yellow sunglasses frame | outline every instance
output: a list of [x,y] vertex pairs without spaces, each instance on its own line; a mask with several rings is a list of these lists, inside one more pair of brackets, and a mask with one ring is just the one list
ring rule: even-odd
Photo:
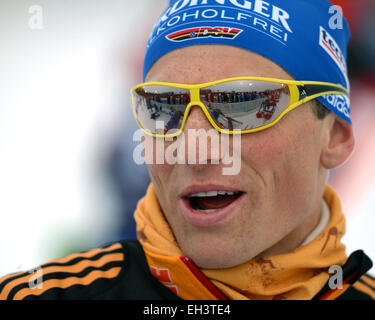
[[[274,125],[280,121],[284,115],[299,106],[320,96],[335,94],[349,96],[349,91],[341,85],[325,82],[287,80],[270,78],[256,77],[233,77],[206,83],[189,85],[190,84],[183,84],[163,82],[148,82],[137,85],[131,89],[131,103],[133,111],[133,114],[140,128],[147,134],[157,138],[172,138],[178,136],[183,132],[190,110],[194,106],[199,106],[202,110],[210,123],[215,129],[221,133],[228,134],[243,134],[257,132],[268,128]],[[215,122],[204,104],[200,101],[200,90],[204,88],[223,83],[237,80],[252,80],[276,83],[287,85],[290,93],[290,105],[272,122],[260,127],[244,130],[228,130],[220,128]],[[138,88],[150,86],[155,86],[155,85],[172,87],[189,90],[190,92],[190,102],[186,107],[181,127],[178,131],[172,134],[163,134],[153,133],[143,127],[137,119],[133,97],[133,92]],[[319,92],[309,95],[308,93],[310,86],[320,88],[322,88]]]

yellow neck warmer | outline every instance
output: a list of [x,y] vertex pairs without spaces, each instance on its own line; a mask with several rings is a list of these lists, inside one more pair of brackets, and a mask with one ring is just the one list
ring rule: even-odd
[[313,298],[325,284],[329,278],[328,268],[333,265],[343,265],[347,259],[345,246],[340,240],[345,232],[345,218],[342,212],[339,198],[331,187],[327,185],[324,196],[330,210],[331,214],[329,223],[316,239],[286,254],[263,258],[254,258],[245,263],[231,268],[206,270],[197,268],[192,261],[182,253],[165,218],[162,213],[152,183],[145,196],[139,203],[135,215],[137,226],[138,239],[141,243],[145,252],[148,264],[152,273],[157,279],[183,299],[187,300],[218,299],[249,299],[276,300],[283,299],[290,300],[299,299],[308,300]]

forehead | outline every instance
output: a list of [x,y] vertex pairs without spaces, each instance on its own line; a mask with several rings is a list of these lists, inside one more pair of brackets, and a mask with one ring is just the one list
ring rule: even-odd
[[223,45],[197,45],[186,47],[172,51],[160,58],[153,66],[146,77],[146,81],[156,81],[182,83],[191,84],[208,82],[226,78],[244,76],[251,76],[275,78],[286,79],[293,79],[287,72],[278,65],[270,60],[256,53],[243,49],[235,47]]

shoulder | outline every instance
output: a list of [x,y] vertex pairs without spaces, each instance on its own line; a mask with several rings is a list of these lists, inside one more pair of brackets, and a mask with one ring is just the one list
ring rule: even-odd
[[347,281],[349,285],[348,289],[337,299],[339,300],[375,300],[375,279],[371,274],[367,273],[372,270],[373,264],[372,260],[361,250],[357,250],[351,254],[349,258],[343,267],[344,275],[344,279],[352,279]]
[[[316,300],[375,300],[375,278],[367,272],[372,268],[373,264],[370,258],[361,250],[357,250],[350,255],[345,263],[340,267],[341,271],[331,278],[329,280],[321,290],[313,299]],[[337,286],[338,282],[336,282],[339,278],[341,285]]]
[[132,300],[175,300],[179,298],[153,276],[150,270],[142,247],[137,239],[111,243],[101,247],[70,255],[61,259],[54,260],[32,270],[8,275],[0,279],[0,300]]
[[0,300],[42,299],[62,299],[93,298],[101,293],[104,289],[114,285],[114,281],[120,276],[124,266],[125,255],[122,242],[115,242],[104,246],[86,251],[73,254],[63,258],[48,262],[34,269],[5,276],[0,279]]
[[[373,274],[368,273],[371,269],[373,265],[371,260],[362,250],[358,250],[351,255],[346,263],[343,267],[344,275],[344,279],[352,279],[347,281],[348,285],[349,285],[342,295],[338,297],[338,300],[375,300],[375,280]],[[344,271],[350,271],[351,275]]]

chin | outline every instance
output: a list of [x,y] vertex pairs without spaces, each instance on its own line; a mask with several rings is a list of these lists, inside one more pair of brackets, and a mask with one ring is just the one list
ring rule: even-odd
[[199,257],[194,258],[196,259],[192,259],[196,265],[200,268],[205,269],[219,269],[232,267],[236,265],[238,264],[233,262],[233,258],[224,259],[226,258],[224,257],[220,257],[219,259],[216,257],[211,259],[203,256]]
[[192,259],[197,266],[204,269],[214,269],[227,268],[239,265],[253,258],[257,254],[253,252],[247,252],[246,248],[239,249],[237,245],[221,239],[203,239],[201,238],[194,243],[190,238],[188,246],[180,245],[185,255]]
[[219,257],[215,256],[216,257],[209,257],[203,256],[197,257],[193,260],[196,265],[201,268],[206,269],[220,269],[233,267],[241,264],[251,259],[252,258],[239,259],[241,258],[235,257],[234,257],[230,254],[226,255],[224,255]]

